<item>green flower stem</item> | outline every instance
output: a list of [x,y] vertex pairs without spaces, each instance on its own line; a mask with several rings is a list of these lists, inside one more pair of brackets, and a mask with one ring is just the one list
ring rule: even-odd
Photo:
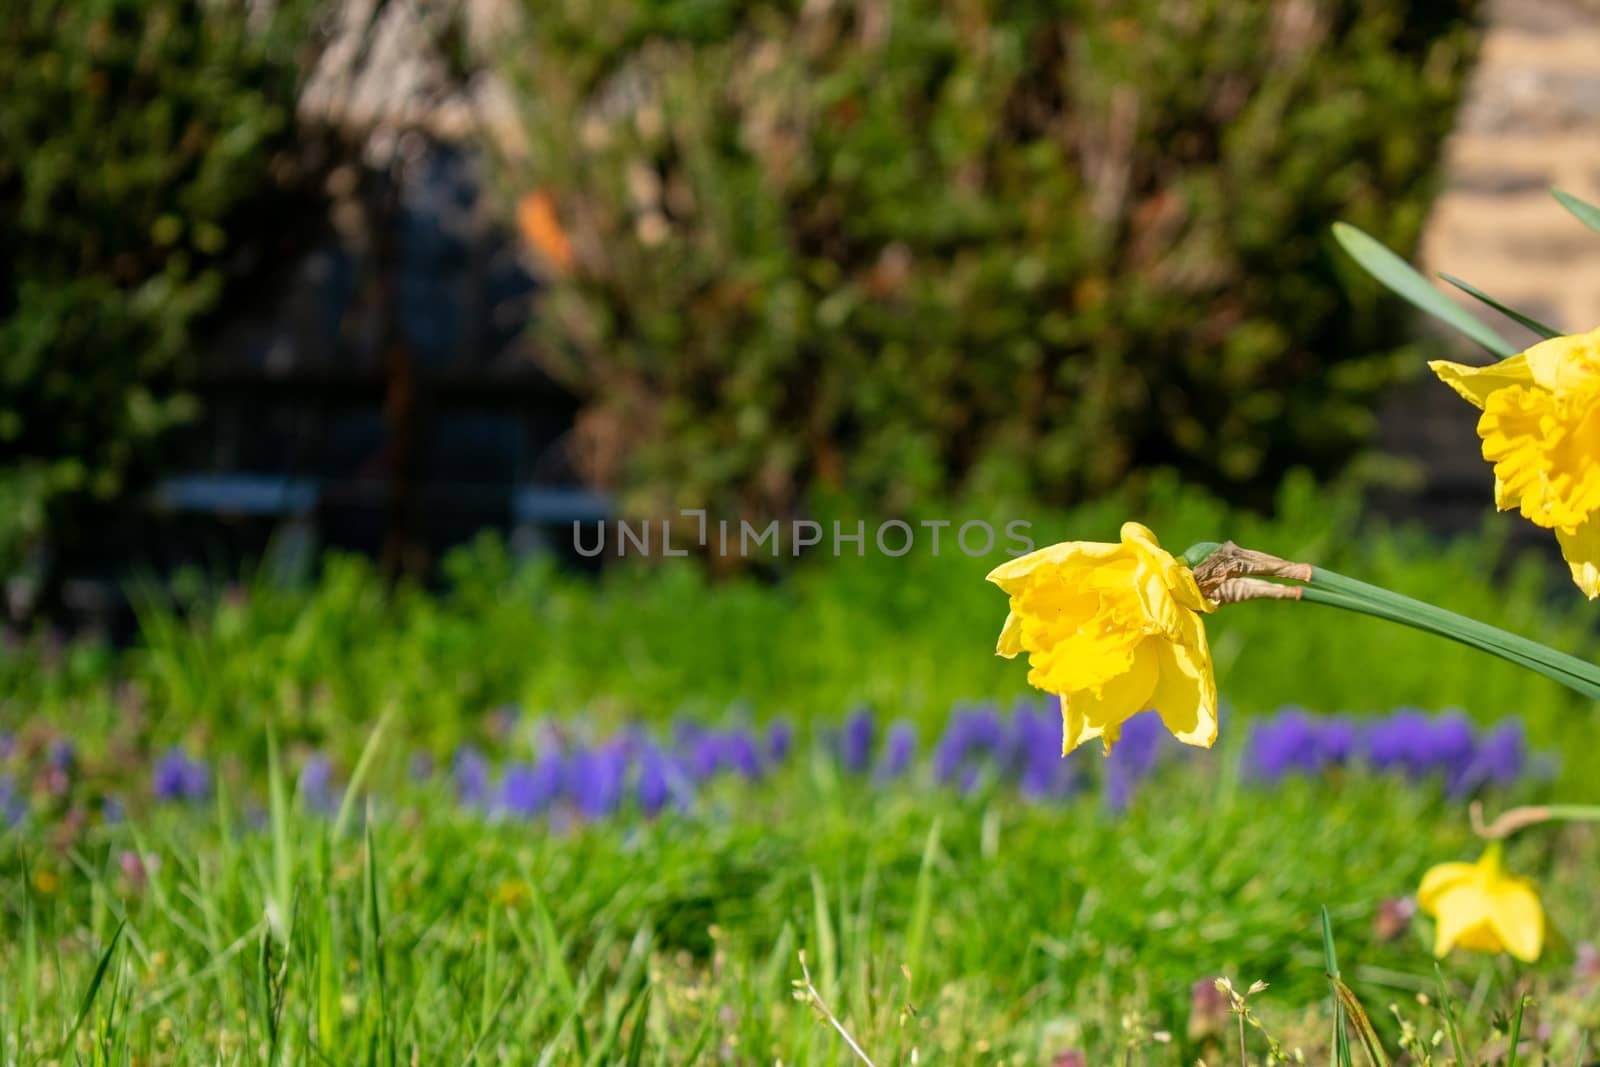
[[1475,802],[1471,809],[1472,821],[1475,832],[1491,841],[1491,847],[1498,847],[1500,841],[1526,828],[1550,822],[1600,822],[1600,805],[1536,805],[1507,809],[1488,824],[1483,823],[1481,805]]
[[1600,822],[1600,805],[1543,805],[1543,810],[1546,814],[1546,821],[1563,821]]
[[1424,602],[1314,566],[1309,583],[1301,587],[1301,599],[1390,620],[1463,643],[1533,670],[1593,700],[1600,700],[1600,667],[1546,646]]

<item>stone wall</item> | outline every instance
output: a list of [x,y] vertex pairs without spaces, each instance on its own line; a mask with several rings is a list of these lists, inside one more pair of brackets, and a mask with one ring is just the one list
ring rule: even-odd
[[1553,326],[1574,331],[1600,325],[1600,238],[1573,220],[1550,196],[1551,185],[1600,203],[1600,0],[1493,0],[1479,63],[1455,132],[1446,145],[1446,186],[1427,227],[1421,257],[1428,270],[1447,270]]
[[[1553,185],[1600,204],[1600,0],[1489,0],[1484,44],[1454,133],[1447,142],[1444,184],[1425,231],[1418,265],[1427,272],[1447,271],[1555,328],[1576,332],[1600,326],[1600,237],[1572,218],[1549,194]],[[1383,442],[1387,451],[1412,461],[1421,490],[1388,497],[1385,509],[1447,531],[1476,527],[1484,517],[1492,477],[1479,456],[1474,414],[1430,378],[1400,388],[1385,412]],[[1486,309],[1481,316],[1515,344],[1533,341],[1533,335]],[[1429,347],[1453,350],[1460,359],[1479,360],[1482,353],[1451,335]]]

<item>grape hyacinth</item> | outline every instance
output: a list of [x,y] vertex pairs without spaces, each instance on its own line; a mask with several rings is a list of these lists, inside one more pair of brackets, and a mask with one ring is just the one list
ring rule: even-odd
[[1414,782],[1437,780],[1452,797],[1468,796],[1487,787],[1512,785],[1531,769],[1520,724],[1510,720],[1480,734],[1458,711],[1431,716],[1416,709],[1402,709],[1390,715],[1358,723],[1345,718],[1313,716],[1295,707],[1253,725],[1246,748],[1244,768],[1247,777],[1264,784],[1275,784],[1291,776],[1316,776],[1336,767],[1359,766],[1376,773],[1400,775]]
[[452,777],[458,801],[465,805],[481,805],[487,802],[489,795],[489,766],[486,758],[481,751],[471,746],[463,746],[456,753],[452,762]]
[[179,745],[166,750],[154,766],[152,777],[152,792],[156,800],[166,802],[198,802],[210,797],[211,775],[208,767],[202,762],[192,757]]
[[502,775],[498,790],[497,808],[504,815],[520,818],[532,818],[544,814],[562,793],[565,779],[563,758],[559,752],[550,751],[533,763],[518,763],[508,766]]
[[1169,735],[1157,713],[1149,710],[1135,715],[1123,723],[1119,741],[1104,760],[1103,794],[1107,808],[1114,813],[1124,812],[1131,805],[1137,786],[1152,774],[1168,743]]
[[567,782],[568,794],[579,814],[587,819],[595,820],[615,814],[620,806],[623,797],[627,768],[625,751],[618,743],[611,743],[593,749],[581,750],[572,757]]
[[838,741],[840,763],[848,773],[860,775],[868,770],[876,742],[876,721],[870,709],[860,707],[847,719]]
[[793,747],[794,727],[787,719],[779,718],[769,723],[765,736],[765,754],[774,764],[786,761]]
[[880,781],[891,781],[899,778],[907,772],[914,760],[917,742],[916,728],[910,723],[902,720],[892,724],[887,732],[884,745],[874,776]]
[[339,799],[334,788],[332,763],[327,755],[317,752],[309,756],[301,768],[297,790],[308,810],[329,814],[336,809]]
[[10,774],[0,774],[0,825],[13,826],[21,822],[28,812],[26,798],[17,790],[15,782]]

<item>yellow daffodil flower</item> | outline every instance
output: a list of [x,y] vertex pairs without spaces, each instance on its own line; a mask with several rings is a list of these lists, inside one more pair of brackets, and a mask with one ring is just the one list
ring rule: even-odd
[[1477,863],[1444,863],[1431,868],[1424,876],[1417,894],[1420,910],[1436,920],[1435,954],[1443,958],[1454,947],[1489,953],[1506,952],[1523,961],[1534,962],[1542,950],[1545,922],[1541,902],[1531,881],[1507,874],[1503,868],[1501,844],[1492,841]]
[[1069,542],[1053,545],[1002,564],[987,576],[1010,596],[1010,612],[999,639],[997,653],[1008,658],[1028,652],[1031,684],[1061,697],[1063,718],[1063,755],[1090,739],[1101,738],[1108,753],[1127,718],[1154,707],[1169,730],[1185,744],[1210,748],[1217,735],[1217,697],[1212,661],[1201,616],[1218,606],[1202,594],[1189,567],[1161,548],[1151,530],[1131,521],[1121,528],[1120,543]]
[[1437,360],[1428,364],[1439,378],[1483,412],[1477,424],[1484,458],[1494,465],[1496,502],[1501,511],[1516,508],[1531,522],[1554,530],[1575,582],[1591,600],[1600,597],[1600,328],[1588,333],[1549,339],[1497,364],[1477,367]]

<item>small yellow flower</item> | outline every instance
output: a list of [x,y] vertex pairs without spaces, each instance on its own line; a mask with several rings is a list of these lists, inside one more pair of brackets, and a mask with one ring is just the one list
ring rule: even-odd
[[1000,565],[987,576],[1010,596],[1010,612],[999,639],[997,653],[1008,658],[1029,653],[1029,684],[1062,697],[1063,754],[1098,736],[1109,752],[1127,718],[1155,707],[1169,730],[1183,743],[1210,748],[1217,734],[1217,697],[1212,661],[1201,615],[1218,607],[1203,596],[1189,567],[1161,548],[1151,530],[1132,521],[1122,526],[1120,543],[1069,542],[1053,545]]
[[1483,412],[1477,427],[1484,458],[1494,465],[1496,502],[1501,511],[1517,508],[1530,522],[1554,530],[1575,582],[1591,600],[1600,597],[1600,330],[1550,339],[1499,363],[1479,368],[1440,360],[1428,364],[1440,379]]
[[1454,947],[1489,953],[1506,952],[1523,961],[1532,962],[1541,954],[1545,921],[1539,898],[1531,880],[1507,874],[1503,868],[1501,844],[1492,841],[1477,863],[1444,863],[1431,868],[1424,876],[1418,891],[1418,904],[1422,911],[1436,920],[1435,956],[1444,957]]

